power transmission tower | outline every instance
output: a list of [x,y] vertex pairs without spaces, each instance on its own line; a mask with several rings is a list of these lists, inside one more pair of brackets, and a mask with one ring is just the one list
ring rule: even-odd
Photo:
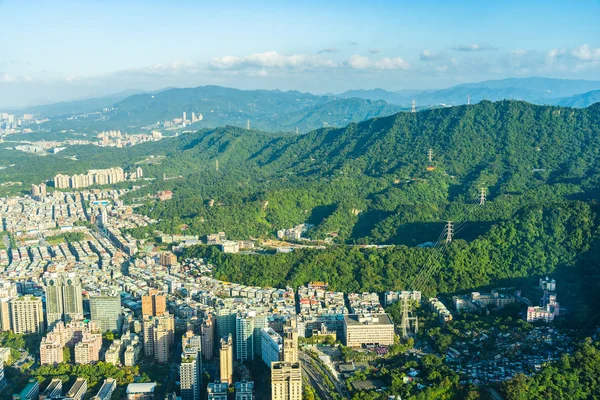
[[297,126],[296,128],[296,135],[300,134],[299,133],[299,130]]
[[448,221],[446,225],[446,242],[447,244],[451,243],[453,234],[453,225],[452,221]]
[[412,101],[412,107],[411,112],[414,113],[416,112],[416,101],[414,98]]
[[433,153],[433,149],[430,148],[428,151],[428,160],[430,164],[432,163]]
[[219,163],[217,158],[216,160],[216,165],[215,163],[216,169],[216,171],[219,171]]
[[486,200],[486,190],[485,188],[481,188],[480,191],[479,204],[483,206]]
[[467,99],[467,105],[470,105],[471,98],[470,94],[468,94]]
[[251,120],[247,119],[247,130],[250,130],[250,121]]
[[401,322],[402,338],[408,338],[411,329],[410,325],[412,320],[413,330],[415,334],[418,332],[418,317],[415,316],[413,317],[410,316],[412,310],[412,306],[409,304],[410,298],[404,298],[400,301],[402,301],[402,315]]

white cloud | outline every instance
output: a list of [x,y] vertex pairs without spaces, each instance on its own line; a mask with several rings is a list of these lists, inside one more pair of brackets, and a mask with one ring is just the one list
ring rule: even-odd
[[334,62],[314,55],[306,54],[300,54],[288,56],[280,54],[274,50],[262,53],[254,53],[247,56],[240,57],[232,56],[217,57],[213,58],[209,64],[209,68],[215,70],[233,70],[256,69],[263,69],[267,68],[272,69],[309,70],[316,70],[326,68],[332,68],[336,66]]
[[0,77],[0,82],[5,83],[18,83],[23,82],[28,83],[33,81],[32,77],[28,75],[22,75],[20,76],[14,75],[7,73],[3,73]]
[[600,61],[600,48],[591,48],[586,44],[585,44],[571,50],[571,55],[575,58],[579,60],[586,61]]
[[444,54],[439,54],[431,51],[427,49],[426,49],[421,52],[420,56],[420,60],[423,61],[431,61],[445,59],[448,57]]
[[370,54],[378,54],[382,52],[382,50],[378,48],[369,48],[368,50]]
[[408,69],[409,65],[406,61],[399,57],[392,58],[386,57],[382,58],[378,60],[371,60],[367,57],[360,55],[353,55],[344,62],[344,65],[350,68],[360,70],[374,69],[375,70],[391,70]]
[[497,50],[497,48],[492,46],[487,45],[483,45],[475,43],[464,45],[459,45],[454,47],[453,50],[457,51],[468,52],[488,51],[489,50]]
[[5,73],[1,76],[0,81],[7,83],[12,83],[17,82],[20,80],[15,76],[11,75],[7,73]]

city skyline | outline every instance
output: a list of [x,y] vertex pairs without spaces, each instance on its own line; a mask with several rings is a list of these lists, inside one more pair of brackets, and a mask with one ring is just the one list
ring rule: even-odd
[[512,77],[540,76],[561,78],[596,79],[600,68],[599,28],[594,19],[600,9],[599,2],[498,2],[482,4],[470,1],[457,4],[433,1],[422,4],[382,1],[371,3],[307,2],[296,4],[263,1],[250,5],[240,2],[201,4],[185,1],[169,2],[153,1],[143,8],[139,2],[93,4],[68,2],[54,3],[39,2],[30,8],[13,1],[2,1],[0,12],[7,17],[0,31],[0,42],[5,50],[0,56],[0,107],[15,107],[112,94],[128,90],[156,90],[168,87],[188,87],[212,84],[247,89],[291,89],[319,93],[380,87],[389,90],[442,88],[465,82]]

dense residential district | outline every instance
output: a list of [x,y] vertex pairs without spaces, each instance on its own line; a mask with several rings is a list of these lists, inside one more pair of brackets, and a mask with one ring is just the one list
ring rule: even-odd
[[[345,293],[330,291],[326,282],[312,282],[297,288],[251,287],[212,278],[212,266],[202,259],[181,257],[185,248],[201,244],[199,237],[162,235],[159,243],[134,239],[126,230],[157,222],[137,213],[120,199],[128,190],[70,190],[142,177],[142,169],[126,175],[121,169],[99,170],[83,175],[55,177],[55,186],[66,190],[49,193],[45,185],[33,185],[30,196],[0,198],[3,239],[0,251],[0,326],[6,347],[0,349],[0,388],[15,400],[51,399],[106,400],[111,398],[196,400],[201,399],[301,399],[312,390],[320,399],[349,398],[349,390],[387,390],[380,380],[367,378],[365,372],[399,350],[417,359],[436,353],[466,382],[477,385],[511,379],[519,373],[531,374],[539,370],[543,364],[573,350],[569,336],[545,325],[561,314],[555,291],[558,283],[550,278],[540,280],[538,289],[542,295],[538,306],[513,289],[499,288],[486,293],[475,292],[446,299],[422,298],[421,292]],[[500,326],[460,329],[451,345],[434,348],[422,338],[415,344],[412,338],[419,330],[417,317],[405,325],[385,310],[409,303],[432,321],[429,326],[440,327],[462,314],[483,314],[519,303],[527,303],[526,322],[537,322],[528,329],[507,330]],[[207,236],[206,243],[229,253],[259,247],[257,242],[228,240],[224,231]],[[82,366],[108,369],[108,364],[120,367],[120,378],[96,375],[93,382]],[[421,389],[427,386],[416,364],[405,373],[403,383]],[[279,230],[278,238],[300,239],[305,226]],[[15,345],[10,340],[23,337],[34,346]],[[9,379],[2,365],[11,365],[15,371]],[[406,338],[413,345],[401,347]]]

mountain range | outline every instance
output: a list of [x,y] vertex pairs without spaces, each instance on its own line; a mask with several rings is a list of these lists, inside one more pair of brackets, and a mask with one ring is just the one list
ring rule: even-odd
[[[228,125],[244,127],[249,123],[252,129],[276,132],[304,132],[323,127],[342,127],[348,124],[409,109],[414,99],[418,110],[471,103],[477,103],[483,100],[497,101],[507,99],[521,100],[536,104],[561,105],[575,107],[586,107],[599,100],[600,81],[573,80],[540,78],[513,78],[507,79],[462,84],[445,89],[388,91],[383,89],[353,90],[338,94],[317,95],[295,91],[263,90],[243,90],[214,86],[202,86],[194,88],[170,88],[154,92],[133,93],[125,92],[103,98],[89,99],[29,108],[23,111],[51,117],[52,121],[44,127],[60,129],[94,130],[115,129],[131,130],[162,128],[164,122],[180,118],[185,111],[189,119],[192,112],[204,118],[189,128],[193,130]],[[73,114],[81,114],[76,119],[70,118]]]

